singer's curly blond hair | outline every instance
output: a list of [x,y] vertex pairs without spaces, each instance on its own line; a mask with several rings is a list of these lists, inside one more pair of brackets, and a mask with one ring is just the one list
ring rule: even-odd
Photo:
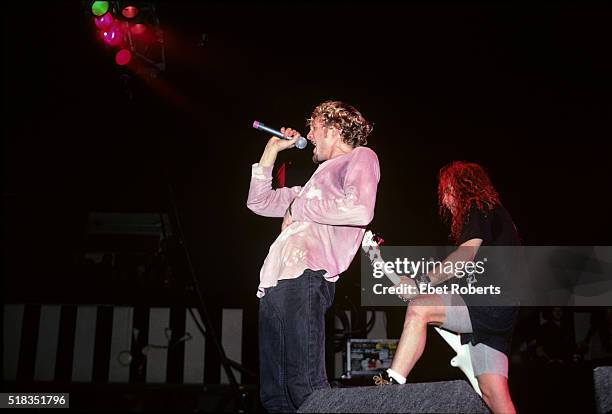
[[367,145],[367,138],[374,127],[369,123],[356,108],[343,102],[337,101],[325,101],[316,107],[307,122],[308,127],[316,119],[320,119],[323,123],[324,127],[334,127],[339,130],[344,142],[354,147],[363,146]]

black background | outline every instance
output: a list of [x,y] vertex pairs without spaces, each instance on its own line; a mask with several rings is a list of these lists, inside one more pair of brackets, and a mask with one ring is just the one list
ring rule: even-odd
[[[66,276],[84,247],[87,211],[154,212],[169,210],[166,178],[172,183],[185,235],[200,280],[213,294],[225,294],[231,302],[254,301],[260,266],[280,227],[280,221],[256,217],[245,208],[251,164],[258,161],[267,137],[249,127],[255,118],[273,127],[291,126],[307,134],[305,121],[316,104],[327,99],[340,99],[355,105],[376,126],[369,143],[379,156],[382,174],[373,228],[384,234],[388,244],[448,244],[447,231],[437,218],[436,173],[443,164],[456,159],[475,161],[487,168],[526,245],[609,245],[611,224],[608,202],[610,165],[607,141],[610,135],[611,10],[594,7],[459,7],[325,6],[312,4],[258,6],[161,2],[156,9],[166,40],[167,70],[155,78],[118,68],[95,34],[93,22],[78,3],[43,3],[30,13],[5,14],[5,183],[3,197],[7,213],[8,295],[51,301],[58,292],[74,292]],[[284,153],[280,159],[292,161],[287,177],[289,185],[303,184],[314,169],[309,149]],[[119,80],[122,72],[131,75],[127,84]]]

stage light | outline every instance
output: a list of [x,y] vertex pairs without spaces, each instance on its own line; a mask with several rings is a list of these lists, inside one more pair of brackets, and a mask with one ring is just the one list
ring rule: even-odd
[[102,37],[105,43],[111,46],[116,46],[120,44],[122,39],[122,37],[120,29],[116,26],[112,26],[106,30],[102,30]]
[[138,23],[131,26],[130,30],[132,34],[136,35],[140,35],[146,32],[147,28],[146,24]]
[[142,1],[119,0],[121,1],[95,1],[83,2],[86,14],[90,15],[88,9],[91,5],[91,11],[94,15],[95,30],[98,38],[102,40],[106,46],[106,51],[113,54],[115,63],[120,66],[127,66],[132,64],[132,58],[140,63],[145,63],[152,75],[165,70],[165,57],[163,36],[156,10],[154,2]]
[[109,2],[107,1],[94,1],[91,8],[92,12],[95,16],[101,16],[105,14],[109,9]]
[[96,17],[94,20],[97,27],[102,30],[106,30],[106,29],[110,28],[114,21],[113,16],[109,13],[107,13],[100,17]]
[[130,51],[126,49],[121,49],[116,53],[115,57],[115,61],[118,65],[122,66],[127,65],[130,61],[132,56]]
[[130,5],[131,6],[127,6],[122,9],[122,14],[125,18],[129,19],[133,19],[134,18],[138,15],[139,11],[137,7]]

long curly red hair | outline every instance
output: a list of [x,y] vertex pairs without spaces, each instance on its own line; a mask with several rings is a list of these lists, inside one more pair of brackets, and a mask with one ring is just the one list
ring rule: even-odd
[[[491,210],[500,203],[498,194],[484,168],[477,164],[463,161],[453,161],[440,169],[438,177],[438,191],[439,213],[443,220],[450,223],[450,236],[453,241],[458,242],[467,215],[472,205],[482,211],[486,212]],[[453,209],[443,200],[449,191],[454,199]]]

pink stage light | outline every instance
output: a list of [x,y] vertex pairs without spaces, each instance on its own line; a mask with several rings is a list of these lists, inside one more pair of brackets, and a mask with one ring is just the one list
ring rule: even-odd
[[97,16],[94,20],[97,27],[102,30],[105,30],[111,27],[114,21],[113,16],[109,13],[107,13],[102,16],[98,17]]
[[112,46],[116,46],[120,44],[122,40],[122,35],[121,31],[119,27],[115,25],[107,29],[102,31],[102,37],[105,43]]

